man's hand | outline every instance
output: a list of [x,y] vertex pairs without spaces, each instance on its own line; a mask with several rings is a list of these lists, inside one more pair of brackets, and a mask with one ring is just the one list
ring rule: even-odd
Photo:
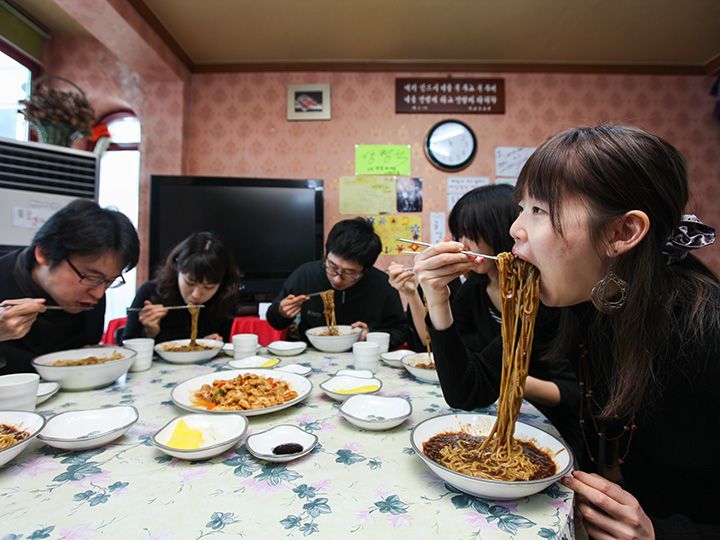
[[31,298],[22,298],[3,301],[2,304],[9,307],[0,308],[0,341],[20,339],[26,335],[37,318],[38,314],[46,311],[45,304],[45,299]]
[[310,298],[308,295],[289,295],[280,302],[279,309],[281,315],[288,319],[293,319],[300,313],[302,304]]

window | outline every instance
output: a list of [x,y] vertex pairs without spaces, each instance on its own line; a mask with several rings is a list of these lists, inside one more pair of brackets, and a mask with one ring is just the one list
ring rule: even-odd
[[[114,207],[127,216],[137,228],[138,222],[139,188],[141,126],[138,118],[131,112],[122,112],[106,116],[100,123],[106,125],[110,135],[111,143],[100,159],[99,204],[103,207]],[[126,285],[116,289],[109,289],[106,294],[107,304],[105,318],[106,328],[108,322],[113,319],[126,316],[126,309],[134,299],[136,288],[136,269],[125,274]]]
[[18,111],[18,101],[25,99],[29,94],[31,79],[31,70],[27,67],[0,50],[0,89],[0,136],[23,141],[28,140],[28,125],[24,118]]

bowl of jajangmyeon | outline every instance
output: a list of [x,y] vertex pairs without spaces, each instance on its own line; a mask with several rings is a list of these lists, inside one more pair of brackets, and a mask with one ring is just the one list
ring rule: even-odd
[[494,500],[512,500],[538,493],[569,473],[573,467],[573,459],[569,450],[561,440],[542,430],[521,422],[515,422],[513,451],[517,451],[517,455],[492,456],[492,449],[482,446],[495,423],[497,417],[483,414],[462,413],[442,415],[428,419],[416,425],[411,433],[411,446],[429,469],[447,483],[468,494]]
[[332,327],[323,326],[311,328],[306,331],[306,335],[312,346],[318,350],[324,352],[341,352],[348,351],[359,338],[361,333],[361,328],[353,328],[349,325],[336,325]]

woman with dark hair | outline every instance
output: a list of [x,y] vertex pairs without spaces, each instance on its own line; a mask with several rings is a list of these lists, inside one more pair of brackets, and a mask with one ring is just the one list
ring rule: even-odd
[[[464,283],[453,292],[452,285],[457,279],[455,275],[449,275],[446,283],[447,295],[440,301],[433,295],[433,310],[448,310],[453,321],[458,343],[462,342],[467,350],[464,356],[484,349],[501,335],[501,304],[497,265],[491,260],[485,260],[471,266]],[[464,195],[456,204],[450,214],[448,223],[453,238],[473,252],[493,255],[511,251],[514,241],[509,231],[518,214],[518,207],[513,198],[513,188],[508,185],[494,185],[475,188]],[[539,360],[532,363],[526,386],[525,397],[550,420],[576,454],[582,451],[583,444],[578,425],[579,390],[576,373],[568,360],[549,361]],[[455,357],[442,344],[433,342],[433,351],[445,399],[451,406],[468,410],[491,405],[498,397],[499,385],[492,387],[485,384],[498,382],[501,372],[501,363],[494,358],[479,362],[474,367],[485,383],[469,393],[456,385]],[[401,271],[395,277],[392,266],[389,270],[393,286],[404,280],[401,286],[407,288],[414,285],[414,271]],[[557,310],[542,308],[540,316],[545,326],[552,326],[557,319]],[[413,321],[420,320],[419,335],[425,335],[425,307],[418,298],[420,313],[413,313]],[[408,307],[414,309],[411,300]]]
[[[720,373],[720,286],[717,276],[688,251],[713,243],[715,232],[692,215],[684,214],[689,195],[686,163],[679,151],[663,139],[636,128],[616,126],[566,130],[547,141],[530,157],[519,176],[516,194],[522,211],[510,230],[516,242],[512,253],[536,266],[540,272],[540,299],[546,305],[563,307],[560,329],[548,355],[570,357],[577,365],[582,384],[581,419],[590,472],[576,472],[562,481],[578,494],[579,510],[591,538],[720,538],[720,516],[716,510],[717,486],[720,481],[720,439],[712,433],[720,424],[716,396]],[[453,243],[435,245],[418,257],[416,268],[427,295],[435,301],[437,277],[451,271],[459,272],[473,264]],[[442,340],[449,326],[442,312],[431,310],[432,336]],[[480,355],[498,354],[489,348]]]
[[200,312],[198,323],[198,336],[228,341],[238,300],[240,273],[229,251],[217,237],[207,231],[193,234],[175,247],[162,265],[155,280],[144,283],[138,290],[132,305],[141,311],[130,311],[122,338],[150,337],[159,342],[190,337],[191,317],[188,310],[168,310],[166,306],[187,305],[204,305]]

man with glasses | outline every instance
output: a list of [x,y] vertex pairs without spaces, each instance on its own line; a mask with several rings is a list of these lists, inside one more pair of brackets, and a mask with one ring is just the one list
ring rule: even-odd
[[125,283],[122,273],[137,265],[139,253],[139,241],[136,231],[129,219],[118,211],[100,208],[94,201],[79,199],[58,210],[36,233],[29,247],[12,252],[0,258],[0,374],[32,371],[31,360],[37,355],[99,343],[102,334],[105,308],[105,293],[108,288],[120,286]]
[[409,329],[398,293],[389,284],[387,274],[373,267],[381,251],[381,242],[371,223],[361,217],[338,222],[331,230],[326,241],[324,260],[306,263],[294,271],[284,284],[279,294],[267,312],[267,321],[276,329],[285,329],[299,316],[299,334],[305,340],[305,331],[310,328],[325,325],[322,301],[319,296],[307,296],[313,293],[331,289],[335,290],[334,303],[337,323],[362,328],[361,341],[369,331],[381,331],[390,333],[390,347],[394,348],[404,343],[409,335]]

